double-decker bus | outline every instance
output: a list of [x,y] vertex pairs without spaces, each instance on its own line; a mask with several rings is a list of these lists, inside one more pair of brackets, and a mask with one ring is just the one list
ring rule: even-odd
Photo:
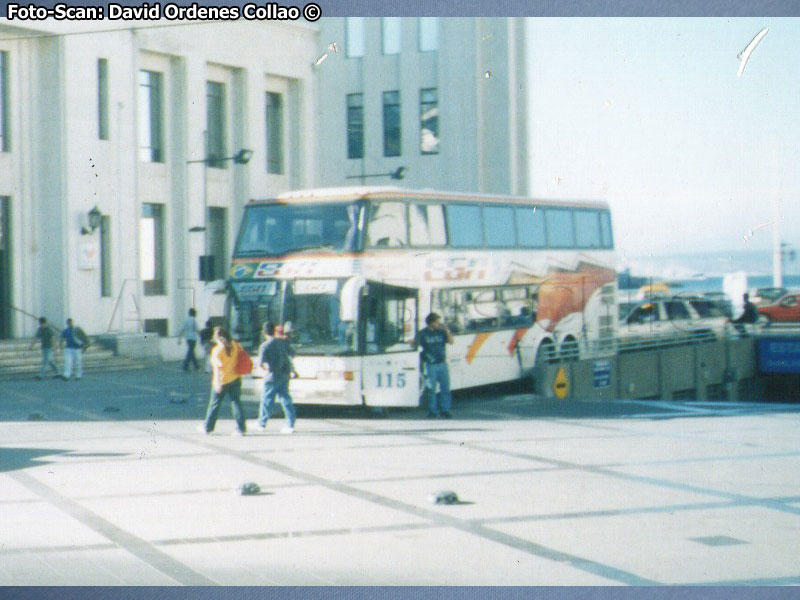
[[291,384],[295,403],[380,406],[418,406],[423,388],[416,337],[428,312],[440,313],[456,339],[447,354],[453,389],[503,382],[530,375],[538,360],[588,354],[613,342],[617,324],[616,281],[610,212],[606,203],[554,201],[493,195],[412,190],[388,187],[318,189],[286,193],[269,200],[254,200],[246,204],[228,278],[227,319],[233,335],[252,349],[258,348],[262,322],[291,323],[297,378]]

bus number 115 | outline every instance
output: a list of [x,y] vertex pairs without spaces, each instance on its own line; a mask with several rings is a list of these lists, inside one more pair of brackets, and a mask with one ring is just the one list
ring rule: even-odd
[[406,374],[402,372],[396,374],[390,373],[377,373],[376,376],[378,388],[390,388],[394,387],[399,388],[404,388],[406,385]]

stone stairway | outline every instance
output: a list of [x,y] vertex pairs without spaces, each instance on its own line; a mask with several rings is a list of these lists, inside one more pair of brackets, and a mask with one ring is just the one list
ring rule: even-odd
[[[21,379],[33,378],[38,374],[41,363],[41,352],[38,340],[31,351],[31,339],[0,340],[0,380]],[[85,372],[101,370],[117,370],[143,368],[142,361],[115,355],[113,351],[94,343],[83,354],[83,368]],[[59,369],[63,369],[63,351],[55,347],[55,361]],[[53,375],[52,369],[47,374],[48,378]]]

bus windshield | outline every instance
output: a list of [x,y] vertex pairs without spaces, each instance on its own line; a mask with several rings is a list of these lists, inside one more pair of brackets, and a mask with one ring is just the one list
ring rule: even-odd
[[297,280],[293,282],[286,282],[283,309],[283,320],[292,323],[290,337],[298,354],[342,355],[354,352],[356,348],[355,324],[351,321],[342,321],[340,315],[340,297],[342,281],[332,280]]
[[234,257],[269,255],[281,255],[292,252],[315,251],[351,251],[359,249],[360,243],[361,205],[357,203],[348,203],[300,205],[274,203],[253,205],[246,207],[240,232],[234,252]]

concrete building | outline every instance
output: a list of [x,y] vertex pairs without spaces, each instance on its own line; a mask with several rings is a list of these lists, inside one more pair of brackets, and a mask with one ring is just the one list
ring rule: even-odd
[[525,21],[518,18],[324,18],[320,20],[320,58],[317,65],[320,155],[319,182],[325,185],[393,183],[387,175],[404,166],[403,186],[426,188],[525,195],[527,191],[527,86],[525,56]]
[[324,18],[317,23],[298,22],[37,21],[0,20],[0,338],[32,336],[39,314],[60,326],[69,315],[91,334],[152,332],[164,337],[176,335],[189,307],[221,315],[223,295],[200,279],[201,255],[217,280],[224,278],[244,202],[301,187],[393,183],[385,174],[403,169],[405,187],[522,194],[527,190],[525,26],[522,18]]
[[60,325],[69,315],[91,334],[146,331],[175,336],[189,306],[197,306],[202,318],[207,286],[199,278],[200,256],[209,254],[216,278],[224,278],[243,203],[249,199],[316,183],[316,115],[314,61],[318,55],[317,28],[303,21],[285,23],[236,21],[230,23],[13,21],[0,21],[0,338],[32,336],[39,314]]

